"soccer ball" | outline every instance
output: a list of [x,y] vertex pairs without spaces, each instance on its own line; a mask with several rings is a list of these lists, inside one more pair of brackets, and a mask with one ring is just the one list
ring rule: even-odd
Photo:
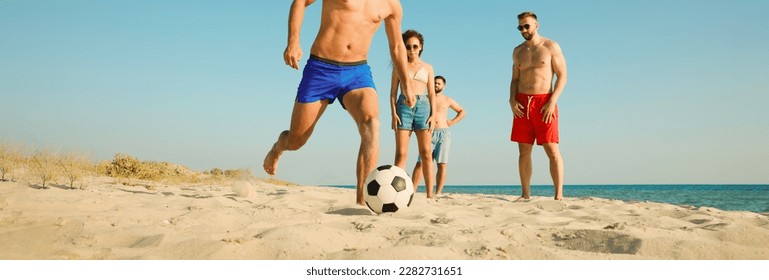
[[372,171],[366,178],[364,188],[366,205],[374,212],[380,214],[386,212],[395,212],[399,210],[410,206],[414,192],[413,184],[411,179],[405,171],[397,166],[389,165],[383,165]]

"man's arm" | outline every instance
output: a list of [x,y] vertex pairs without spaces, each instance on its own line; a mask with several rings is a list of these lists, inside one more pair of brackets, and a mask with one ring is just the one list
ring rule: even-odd
[[552,63],[554,75],[556,76],[556,80],[551,98],[551,102],[556,103],[558,99],[563,91],[567,81],[567,76],[566,63],[562,51],[560,47],[556,42],[552,42],[553,44],[551,49],[552,51]]
[[300,32],[305,12],[306,7],[316,1],[314,0],[294,0],[292,3],[289,14],[287,47],[284,52],[284,62],[289,66],[295,69],[299,69],[299,61],[303,53],[302,52],[300,44]]
[[397,101],[397,93],[400,81],[399,80],[397,72],[394,68],[391,76],[390,98],[391,120],[391,126],[393,130],[397,131],[398,126],[401,122],[397,114],[397,109],[396,105]]
[[[405,45],[402,38],[401,29],[401,24],[403,12],[400,1],[391,1],[391,9],[392,13],[385,20],[385,29],[388,39],[391,58],[395,69],[401,81],[409,81],[406,77],[407,69],[407,59]],[[413,107],[416,101],[416,98],[408,82],[402,82],[400,85],[403,93],[406,98],[406,105]]]
[[462,120],[465,116],[465,110],[454,100],[450,98],[449,99],[449,107],[455,111],[457,113],[453,119],[447,121],[447,126],[451,126],[457,123]]
[[550,99],[543,107],[541,111],[543,114],[543,122],[550,123],[555,115],[555,110],[557,102],[563,91],[567,81],[567,75],[565,59],[562,53],[560,46],[555,41],[550,41],[551,43],[549,48],[551,52],[551,63],[556,80],[554,86]]
[[513,54],[512,73],[510,88],[510,92],[509,103],[512,111],[515,117],[524,117],[523,110],[523,106],[516,101],[515,97],[518,91],[518,86],[520,79],[520,71],[516,63],[516,58],[518,53],[519,47],[515,47]]

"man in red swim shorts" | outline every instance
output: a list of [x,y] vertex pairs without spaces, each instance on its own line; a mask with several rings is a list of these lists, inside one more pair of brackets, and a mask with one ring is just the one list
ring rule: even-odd
[[518,142],[519,150],[519,172],[522,189],[521,199],[530,199],[530,187],[532,172],[532,163],[531,156],[534,143],[543,146],[550,163],[550,173],[553,181],[555,192],[554,199],[561,200],[563,196],[563,162],[558,146],[559,141],[558,126],[558,113],[557,102],[566,84],[567,76],[565,59],[559,45],[554,41],[541,36],[537,32],[539,26],[536,15],[531,12],[525,12],[518,15],[518,28],[525,41],[513,50],[513,67],[509,102],[514,115],[511,141]]

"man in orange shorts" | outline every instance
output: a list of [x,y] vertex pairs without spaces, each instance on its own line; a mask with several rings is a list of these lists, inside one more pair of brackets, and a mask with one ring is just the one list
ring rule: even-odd
[[531,155],[534,143],[543,146],[550,163],[550,173],[553,181],[555,192],[554,199],[561,200],[563,196],[563,162],[558,146],[559,141],[558,126],[558,113],[557,102],[566,84],[567,76],[565,59],[559,45],[554,41],[541,36],[537,32],[539,26],[536,15],[531,12],[525,12],[518,15],[518,28],[525,41],[513,50],[513,67],[509,102],[514,115],[511,141],[518,142],[519,150],[519,172],[522,189],[521,199],[530,199],[530,187],[532,172],[532,164]]

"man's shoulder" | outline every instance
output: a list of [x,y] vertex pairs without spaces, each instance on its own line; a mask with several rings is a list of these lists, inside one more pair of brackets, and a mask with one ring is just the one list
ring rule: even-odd
[[[385,9],[388,16],[393,16],[391,15],[399,14],[401,10],[402,9],[400,0],[386,0],[384,4],[386,7]],[[376,1],[376,3],[380,3],[382,2]]]
[[451,97],[443,93],[440,94],[436,96],[439,100],[439,101],[449,103],[453,100]]
[[559,44],[554,40],[548,38],[544,38],[545,40],[543,44],[545,46],[549,48],[555,47],[559,47]]

